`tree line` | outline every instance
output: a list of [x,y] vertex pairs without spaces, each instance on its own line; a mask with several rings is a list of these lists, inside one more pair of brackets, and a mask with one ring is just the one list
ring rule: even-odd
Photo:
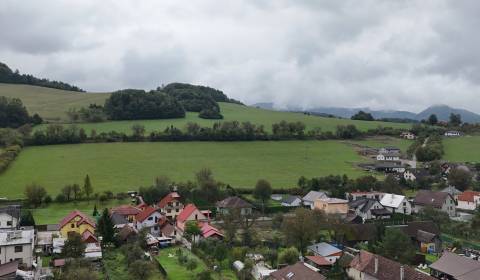
[[21,100],[17,98],[8,98],[0,95],[0,127],[4,128],[6,127],[13,128],[17,128],[23,125],[28,124],[40,124],[42,121],[41,117],[37,114],[30,116],[26,108],[23,104]]
[[20,74],[18,70],[13,71],[5,64],[0,62],[0,83],[23,84],[33,85],[38,86],[58,89],[71,91],[84,92],[81,88],[63,82],[57,81],[52,81],[48,79],[43,79],[37,78],[32,75],[24,74]]

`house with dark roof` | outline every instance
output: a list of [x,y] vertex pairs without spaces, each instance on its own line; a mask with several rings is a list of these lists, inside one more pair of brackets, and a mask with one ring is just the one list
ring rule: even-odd
[[435,277],[439,279],[460,280],[476,280],[480,279],[480,262],[472,259],[461,256],[451,252],[445,251],[441,257],[437,261],[430,265],[430,274]]
[[402,175],[405,180],[410,181],[414,181],[419,180],[423,178],[427,178],[431,176],[428,170],[421,168],[416,168],[414,169],[409,169],[405,171]]
[[441,233],[439,227],[434,222],[428,221],[416,221],[414,222],[410,222],[405,225],[400,225],[388,226],[391,228],[398,228],[408,236],[411,238],[412,242],[418,250],[424,253],[437,253],[441,252],[442,248],[442,242],[440,236]]
[[374,166],[375,170],[387,173],[401,173],[405,172],[406,168],[405,167],[402,163],[401,161],[377,161]]
[[179,194],[176,192],[171,192],[161,199],[157,204],[157,206],[160,210],[160,211],[166,215],[166,217],[172,220],[175,220],[184,207],[184,205]]
[[302,200],[300,197],[291,195],[287,195],[289,196],[284,197],[281,202],[281,205],[287,207],[298,207],[302,205]]
[[230,210],[231,211],[235,210],[240,212],[241,215],[250,215],[253,211],[253,205],[239,197],[235,196],[231,196],[224,199],[216,203],[217,213],[224,214],[228,214]]
[[133,223],[131,223],[122,215],[118,213],[115,212],[110,215],[112,221],[114,225],[114,228],[118,229],[130,224],[131,225],[133,225]]
[[138,214],[143,210],[135,206],[129,205],[119,205],[121,206],[114,207],[110,209],[110,213],[111,215],[116,214],[117,216],[121,216],[129,222],[134,222],[137,214]]
[[15,261],[8,262],[6,263],[2,263],[0,266],[0,279],[5,280],[13,280],[18,279],[16,275],[19,265],[19,262],[15,260]]
[[358,216],[362,218],[362,220],[378,219],[391,218],[392,213],[385,208],[378,200],[374,199],[365,198],[361,198],[348,203],[350,211],[352,211]]
[[0,207],[0,229],[14,229],[18,227],[20,220],[21,205],[10,205],[8,206]]
[[348,276],[354,280],[428,280],[436,280],[432,276],[417,270],[411,267],[389,259],[382,256],[371,253],[367,251],[361,250],[352,260],[346,270]]
[[346,193],[346,196],[350,201],[359,199],[364,198],[375,199],[380,201],[382,199],[385,194],[384,192],[374,191],[358,191],[360,190],[349,193]]
[[136,215],[134,225],[135,229],[139,231],[145,228],[149,229],[149,233],[156,237],[160,235],[160,229],[159,224],[158,224],[162,217],[164,217],[160,211],[159,209],[148,206],[142,211]]
[[288,266],[271,273],[269,277],[273,280],[324,280],[327,278],[321,274],[317,272],[307,265],[301,262],[297,262],[296,264]]
[[458,204],[456,208],[462,210],[473,210],[477,209],[480,204],[480,192],[472,191],[465,191],[457,196],[457,202]]
[[133,227],[129,225],[126,225],[120,229],[116,236],[117,236],[117,240],[118,240],[123,243],[126,243],[135,240],[136,236],[138,235],[138,231]]
[[426,207],[432,207],[438,210],[442,211],[446,213],[452,217],[456,216],[456,207],[454,198],[448,193],[444,192],[433,191],[425,190],[421,190],[417,192],[413,202],[414,206],[415,212],[418,213]]

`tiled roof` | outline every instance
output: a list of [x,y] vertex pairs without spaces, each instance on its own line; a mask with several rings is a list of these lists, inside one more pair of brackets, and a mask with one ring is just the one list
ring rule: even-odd
[[244,200],[236,196],[231,196],[233,197],[228,197],[223,200],[216,203],[216,206],[222,208],[251,208],[253,207],[251,204]]
[[141,212],[136,215],[136,221],[142,222],[150,216],[155,212],[159,210],[149,206],[148,206]]
[[[413,268],[407,265],[403,265],[400,263],[372,253],[362,250],[361,250],[359,254],[351,261],[350,266],[353,269],[357,270],[375,278],[376,279],[381,279],[398,280],[402,279],[401,275],[402,273],[402,267],[403,269],[403,280],[435,280],[435,278],[421,272],[417,271]],[[375,262],[377,262],[377,271],[375,271]]]
[[161,201],[157,204],[159,208],[163,208],[169,203],[173,201],[178,200],[180,199],[180,195],[176,192],[172,192],[168,194],[160,200]]
[[136,215],[142,211],[142,210],[134,206],[128,205],[121,205],[117,207],[113,207],[111,210],[111,213],[116,213],[123,216]]
[[180,213],[177,218],[177,221],[182,223],[186,221],[191,214],[196,210],[198,210],[196,206],[193,204],[189,204],[184,207],[184,208]]
[[59,226],[59,228],[61,228],[71,221],[73,219],[78,216],[80,217],[80,220],[75,224],[78,226],[84,223],[90,224],[93,227],[95,227],[95,223],[85,214],[77,210],[75,210],[73,211],[60,221]]
[[457,200],[460,201],[473,202],[471,203],[475,202],[474,197],[476,196],[480,196],[480,192],[472,191],[466,191],[460,194],[459,193]]
[[137,233],[137,231],[135,229],[128,225],[126,225],[118,232],[117,236],[118,236],[120,240],[124,241],[127,240],[130,235],[136,235]]
[[480,279],[480,262],[464,257],[458,255],[447,251],[443,253],[440,259],[439,259],[429,267],[433,269],[449,275],[453,277],[457,280],[476,280]]
[[441,208],[442,206],[445,202],[448,197],[451,195],[445,192],[441,192],[425,190],[421,190],[419,191],[418,191],[414,199],[414,203],[418,205],[427,206],[431,206],[437,208]]
[[[2,279],[10,279],[11,275],[11,274],[15,274],[18,268],[19,262],[17,261],[10,261],[12,262],[5,263],[0,265],[0,277],[2,277]],[[13,279],[17,279],[15,277],[15,275],[12,275],[14,276]],[[6,278],[3,278],[4,277]]]
[[329,261],[329,260],[322,256],[306,256],[307,259],[311,261],[317,265],[322,266],[329,266],[333,264]]
[[93,233],[88,230],[85,230],[82,234],[82,241],[87,242],[91,241],[96,242],[98,242],[97,238]]
[[326,193],[326,192],[313,191],[309,191],[302,199],[303,201],[312,202],[312,203],[315,202],[316,199],[325,198],[329,197],[328,196]]
[[214,235],[218,235],[223,237],[223,234],[216,228],[212,226],[208,223],[201,223],[201,227],[202,235],[205,239],[206,238],[210,237]]
[[293,265],[287,266],[270,274],[271,278],[277,280],[286,280],[284,279],[293,280],[325,280],[326,278],[321,274],[314,271],[301,262],[297,262],[297,263]]

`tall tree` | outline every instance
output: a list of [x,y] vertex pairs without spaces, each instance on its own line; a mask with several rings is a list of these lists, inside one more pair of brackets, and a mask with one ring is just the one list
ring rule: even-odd
[[278,257],[279,261],[279,264],[286,264],[290,265],[294,264],[299,261],[299,256],[300,254],[296,247],[291,247],[286,249],[281,252],[280,253]]
[[86,245],[87,244],[83,243],[81,235],[75,232],[69,234],[67,239],[65,242],[62,253],[65,258],[79,258],[83,257],[85,251]]
[[89,175],[87,174],[84,180],[83,193],[84,191],[84,193],[88,200],[89,199],[91,194],[93,193],[93,189]]
[[294,216],[285,217],[282,226],[282,230],[285,236],[287,243],[290,244],[295,245],[302,254],[306,252],[306,248],[315,237],[324,219],[323,215],[317,211],[312,211],[302,208],[295,209]]
[[449,121],[450,125],[455,126],[460,126],[462,123],[462,119],[460,114],[456,114],[452,113],[450,115]]
[[103,211],[101,216],[98,221],[97,230],[98,234],[102,236],[103,237],[102,242],[105,245],[113,242],[114,240],[114,236],[115,232],[114,229],[114,225],[107,208],[106,207]]
[[454,186],[460,190],[463,191],[467,189],[471,185],[472,181],[472,175],[469,171],[459,168],[454,168],[449,172],[448,176],[448,180],[449,184]]
[[265,206],[265,202],[269,199],[272,193],[272,188],[270,184],[267,180],[261,179],[257,181],[257,182],[253,193],[254,197],[262,202],[262,213],[265,214],[264,210]]
[[32,185],[27,185],[24,191],[24,193],[28,203],[34,208],[40,206],[44,198],[47,194],[45,188],[39,185],[35,184],[30,184]]
[[20,226],[35,226],[35,221],[31,211],[27,210],[23,210],[21,215],[20,222]]
[[186,223],[185,233],[189,236],[190,236],[193,243],[195,243],[195,237],[201,234],[201,230],[196,221],[190,221]]
[[74,200],[78,200],[81,196],[81,189],[79,185],[77,184],[73,184],[72,187],[72,191],[74,196]]
[[380,242],[378,247],[379,253],[386,257],[400,262],[401,263],[408,264],[412,263],[416,253],[409,236],[408,236],[398,229],[394,228],[387,228],[382,242]]
[[438,123],[438,119],[436,115],[435,114],[431,114],[428,119],[427,122],[428,120],[428,124],[432,125],[436,125]]
[[142,138],[144,136],[146,129],[145,131],[145,126],[140,124],[135,124],[130,128],[132,129],[133,137],[138,138]]

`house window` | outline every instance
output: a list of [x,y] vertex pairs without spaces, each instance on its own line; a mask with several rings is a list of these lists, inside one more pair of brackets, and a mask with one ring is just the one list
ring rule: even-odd
[[71,226],[71,228],[75,228],[75,224],[72,223]]
[[168,208],[167,213],[171,213],[171,209],[169,209]]
[[149,217],[148,219],[149,221],[153,220],[153,217]]
[[154,229],[156,232],[158,230],[158,226],[155,226]]
[[12,226],[12,221],[7,221],[7,226]]
[[195,220],[198,220],[198,216],[199,215],[195,214]]
[[23,246],[15,246],[14,251],[16,252],[14,253],[23,252]]

